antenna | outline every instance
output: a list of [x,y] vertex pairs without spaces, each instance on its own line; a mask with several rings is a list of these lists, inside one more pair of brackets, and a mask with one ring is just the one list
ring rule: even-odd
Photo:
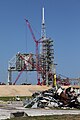
[[44,6],[42,9],[42,25],[41,36],[43,39],[46,38],[45,24],[44,13]]

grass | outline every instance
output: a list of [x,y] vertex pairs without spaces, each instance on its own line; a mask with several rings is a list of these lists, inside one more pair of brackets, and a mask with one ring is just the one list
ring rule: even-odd
[[[5,101],[12,101],[16,99],[16,96],[12,96],[8,97],[4,96],[6,97],[0,97],[0,100]],[[32,98],[29,96],[30,97],[26,96],[28,97],[24,96],[18,96],[20,97],[20,101],[21,100],[28,98]]]
[[53,115],[55,116],[40,116],[36,117],[38,116],[34,117],[29,117],[31,116],[23,117],[18,117],[10,119],[11,120],[80,120],[80,115],[59,115],[61,116],[57,115],[59,116]]

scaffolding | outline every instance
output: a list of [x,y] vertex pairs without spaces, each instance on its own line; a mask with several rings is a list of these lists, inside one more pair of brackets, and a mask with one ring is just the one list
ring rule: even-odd
[[54,55],[53,44],[53,40],[50,38],[45,38],[42,42],[42,55],[41,53],[40,58],[39,62],[40,60],[39,64],[42,68],[43,72],[42,70],[41,75],[43,83],[44,84],[48,85],[52,83],[53,79],[53,69]]
[[[23,71],[36,71],[36,68],[34,67],[35,65],[35,61],[34,63],[35,59],[35,55],[30,53],[30,54],[23,53],[25,54],[21,53],[17,53],[8,63],[8,84],[11,85],[9,84],[15,84],[19,78]],[[16,72],[14,71],[18,71],[19,73],[17,77],[14,82],[15,83],[12,83],[12,72]]]

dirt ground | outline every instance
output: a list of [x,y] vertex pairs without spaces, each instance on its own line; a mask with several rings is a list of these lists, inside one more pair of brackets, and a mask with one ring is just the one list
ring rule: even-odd
[[16,95],[21,96],[32,96],[33,93],[37,91],[42,91],[52,88],[50,87],[45,86],[33,85],[1,85],[0,88],[0,97],[9,96],[18,96]]

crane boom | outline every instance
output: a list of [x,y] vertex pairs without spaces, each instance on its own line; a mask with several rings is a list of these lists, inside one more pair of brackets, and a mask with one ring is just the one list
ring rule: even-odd
[[38,42],[36,39],[32,29],[30,24],[28,20],[25,19],[28,26],[32,35],[34,42]]
[[[37,40],[36,39],[32,29],[30,24],[28,20],[25,19],[29,29],[31,33],[33,39],[36,44],[36,64],[37,76],[37,80],[39,76],[39,72],[38,68],[39,64],[38,57],[38,43],[41,43]],[[40,38],[39,40],[41,40]]]

